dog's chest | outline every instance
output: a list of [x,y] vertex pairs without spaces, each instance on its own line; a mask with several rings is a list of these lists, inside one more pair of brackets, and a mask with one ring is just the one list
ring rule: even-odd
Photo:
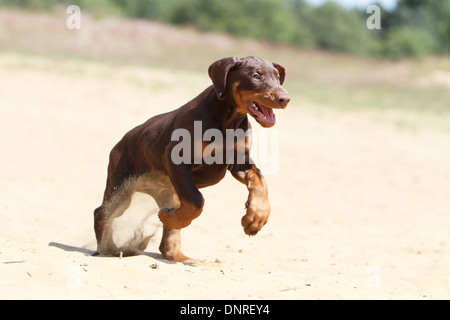
[[206,165],[202,165],[194,166],[192,171],[195,183],[198,188],[201,188],[216,184],[223,179],[226,173],[228,168],[228,164],[216,164]]

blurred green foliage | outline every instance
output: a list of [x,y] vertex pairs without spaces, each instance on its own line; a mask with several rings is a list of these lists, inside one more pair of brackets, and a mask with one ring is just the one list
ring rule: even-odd
[[1,0],[0,5],[25,7],[30,9],[49,10],[56,5],[77,4],[84,10],[92,11],[97,16],[117,15],[135,18],[158,20],[179,25],[193,25],[204,31],[218,31],[302,47],[316,48],[334,51],[368,55],[384,58],[397,59],[404,57],[417,57],[433,54],[450,54],[450,0],[399,0],[396,8],[392,11],[385,10],[381,5],[381,29],[368,30],[366,22],[370,15],[366,11],[347,10],[332,2],[326,2],[317,8],[302,0],[122,0]]

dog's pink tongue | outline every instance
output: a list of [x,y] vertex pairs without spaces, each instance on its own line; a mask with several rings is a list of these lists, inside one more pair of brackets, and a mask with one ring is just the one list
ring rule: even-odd
[[272,108],[265,107],[261,106],[261,109],[263,112],[265,119],[272,122],[275,121],[275,116]]

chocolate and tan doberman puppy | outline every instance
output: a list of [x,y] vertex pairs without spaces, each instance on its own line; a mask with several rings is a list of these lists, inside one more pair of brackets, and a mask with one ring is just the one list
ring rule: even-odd
[[[242,129],[245,133],[251,127],[246,115],[250,114],[262,127],[272,127],[275,123],[274,109],[286,107],[290,99],[289,95],[282,85],[285,78],[285,70],[281,65],[251,56],[245,58],[227,57],[213,63],[208,71],[213,84],[188,103],[173,111],[155,116],[127,133],[111,151],[106,188],[102,205],[94,211],[94,225],[98,247],[96,254],[119,254],[122,250],[126,254],[132,253],[132,249],[117,247],[112,240],[112,221],[126,210],[130,204],[133,192],[145,192],[154,198],[160,210],[158,216],[164,226],[162,239],[159,249],[166,259],[180,262],[190,259],[181,252],[180,229],[187,227],[203,211],[204,199],[199,189],[218,183],[224,176],[227,170],[239,181],[247,186],[249,194],[246,204],[246,213],[241,220],[246,235],[254,235],[267,223],[270,212],[267,185],[259,169],[254,165],[249,156],[249,144],[248,139],[231,144],[234,149],[245,143],[244,161],[238,161],[237,157],[224,157],[224,161],[206,162],[195,157],[195,146],[182,151],[192,154],[183,154],[183,158],[192,161],[174,161],[174,154],[179,156],[180,152],[173,152],[179,141],[173,138],[173,134],[178,128],[194,136],[195,124],[201,123],[202,134],[209,129],[219,130],[225,138],[227,130],[235,130]],[[148,243],[148,239],[138,245],[136,249],[143,250]],[[223,143],[220,147],[226,150],[225,139]],[[200,153],[206,146],[203,141]]]

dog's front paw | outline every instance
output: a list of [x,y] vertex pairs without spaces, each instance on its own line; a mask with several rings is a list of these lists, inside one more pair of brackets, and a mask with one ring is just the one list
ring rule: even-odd
[[241,218],[241,224],[244,228],[244,233],[248,235],[256,235],[262,228],[267,222],[270,214],[270,206],[268,202],[264,202],[259,204],[257,202],[247,201],[246,206],[247,211],[246,215]]
[[191,222],[184,219],[179,219],[178,215],[177,214],[179,209],[175,209],[171,208],[172,209],[161,209],[158,214],[158,216],[161,222],[166,226],[173,229],[181,229],[187,227]]

